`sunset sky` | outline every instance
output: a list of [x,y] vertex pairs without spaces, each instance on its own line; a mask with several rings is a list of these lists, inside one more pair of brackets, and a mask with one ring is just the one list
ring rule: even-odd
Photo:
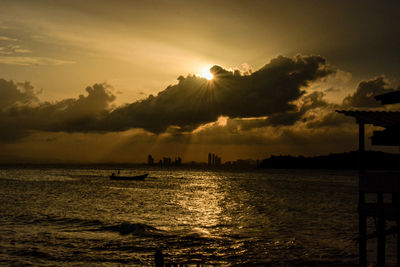
[[[137,163],[146,161],[148,153],[156,158],[181,156],[184,161],[206,161],[209,150],[221,156],[223,161],[248,158],[262,159],[274,154],[315,155],[356,150],[357,129],[354,120],[335,113],[335,109],[381,109],[372,96],[399,89],[400,35],[400,1],[137,1],[120,0],[110,1],[0,0],[0,162],[79,162],[83,163],[112,162]],[[399,110],[398,105],[384,108]]]

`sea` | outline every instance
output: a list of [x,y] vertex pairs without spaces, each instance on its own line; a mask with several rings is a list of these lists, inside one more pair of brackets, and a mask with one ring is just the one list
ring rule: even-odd
[[[121,175],[129,176],[150,173],[144,181],[117,181],[109,179],[110,173],[117,171],[110,166],[38,167],[0,167],[0,266],[155,266],[154,256],[157,250],[163,253],[164,263],[197,266],[354,266],[357,261],[357,173],[353,171],[305,170],[239,170],[175,168],[121,167]],[[375,249],[373,245],[368,247],[372,254]]]

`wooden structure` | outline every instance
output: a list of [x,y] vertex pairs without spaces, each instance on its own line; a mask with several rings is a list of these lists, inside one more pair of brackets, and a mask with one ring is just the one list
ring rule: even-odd
[[[382,131],[374,131],[371,140],[373,145],[400,146],[400,112],[370,111],[357,111],[341,110],[336,112],[346,115],[354,117],[359,126],[359,198],[358,203],[359,225],[359,265],[362,267],[367,267],[367,241],[368,239],[377,237],[377,267],[384,267],[386,255],[385,249],[386,245],[386,235],[392,233],[396,233],[397,243],[397,266],[400,266],[400,172],[390,171],[371,172],[366,170],[363,159],[364,155],[365,132],[364,125],[369,124],[386,128]],[[400,103],[400,91],[390,93],[374,97],[384,104]],[[367,217],[373,217],[376,222],[376,232],[371,234],[367,233]],[[376,201],[372,203],[366,203],[365,194],[374,194],[376,197]],[[395,221],[397,226],[386,230],[386,221]],[[391,199],[390,203],[384,203],[384,194],[391,194]]]

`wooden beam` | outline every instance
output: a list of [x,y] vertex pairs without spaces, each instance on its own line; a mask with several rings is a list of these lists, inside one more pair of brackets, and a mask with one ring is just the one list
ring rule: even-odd
[[[359,173],[361,174],[364,170],[363,160],[364,148],[364,121],[356,121],[359,125],[359,144],[358,163]],[[359,267],[367,267],[367,239],[361,239],[359,242]],[[367,236],[367,216],[359,210],[359,236]],[[360,179],[362,179],[361,175],[359,175],[359,207],[365,203],[365,193],[360,190]]]

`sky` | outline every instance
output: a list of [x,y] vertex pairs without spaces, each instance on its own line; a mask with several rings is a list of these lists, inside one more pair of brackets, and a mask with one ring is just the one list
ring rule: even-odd
[[395,105],[382,108],[372,95],[399,90],[400,80],[398,65],[400,61],[400,3],[396,1],[245,1],[127,1],[0,0],[0,124],[0,163],[43,163],[47,162],[88,163],[112,162],[131,163],[145,162],[149,153],[156,158],[181,156],[184,161],[207,161],[208,151],[220,155],[223,161],[248,158],[263,159],[273,154],[314,155],[355,150],[357,146],[357,127],[353,119],[334,113],[338,109],[400,109]]

